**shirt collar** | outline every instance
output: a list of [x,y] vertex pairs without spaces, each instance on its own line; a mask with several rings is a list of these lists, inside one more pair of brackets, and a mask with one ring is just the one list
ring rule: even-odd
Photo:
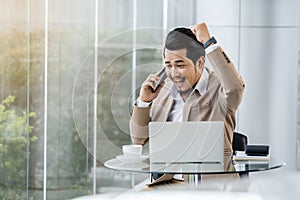
[[201,96],[202,95],[206,92],[208,84],[209,76],[208,72],[205,67],[202,72],[202,74],[199,81],[198,82],[195,87],[195,90],[196,88],[199,92]]
[[[206,92],[208,84],[209,76],[208,72],[205,67],[202,72],[202,74],[194,89],[191,94],[196,90],[201,94],[199,95],[203,95]],[[173,84],[171,88],[169,91],[171,95],[174,99],[181,98],[179,93],[175,86]]]

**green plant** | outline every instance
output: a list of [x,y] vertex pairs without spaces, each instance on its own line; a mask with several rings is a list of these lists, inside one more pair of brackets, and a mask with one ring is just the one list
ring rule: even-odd
[[[19,116],[23,116],[22,111],[26,109],[27,103],[36,113],[36,118],[32,119],[28,114],[27,119],[34,128],[28,126],[26,133],[22,135],[28,143],[18,145],[23,146],[30,147],[30,157],[29,151],[23,148],[23,154],[14,155],[13,153],[2,153],[8,143],[8,135],[17,135],[19,134],[5,133],[1,130],[0,153],[0,200],[4,199],[16,199],[18,194],[22,200],[27,191],[33,196],[38,194],[43,187],[43,177],[44,155],[42,149],[44,148],[43,139],[30,144],[30,140],[35,140],[34,135],[40,138],[44,138],[44,122],[43,118],[44,110],[44,69],[44,42],[45,32],[36,30],[29,33],[21,31],[17,29],[6,31],[0,31],[0,40],[3,41],[0,46],[0,102],[12,93],[18,97],[14,99],[14,103],[9,106],[2,102],[6,109],[14,110]],[[89,179],[88,175],[90,167],[90,156],[81,141],[73,120],[71,103],[72,101],[72,88],[74,81],[74,77],[77,71],[85,57],[90,50],[89,34],[85,34],[87,29],[82,29],[82,35],[77,29],[67,31],[63,30],[51,29],[49,35],[50,40],[48,46],[49,81],[48,85],[49,97],[47,139],[47,153],[52,156],[47,157],[47,189],[54,190],[66,190],[66,194],[69,194],[68,189],[77,188],[84,191],[89,189],[88,183]],[[14,165],[20,164],[21,168],[13,173],[6,168],[4,162],[14,163]],[[14,161],[9,161],[7,156],[13,155]],[[81,94],[83,99],[86,100],[85,94]],[[84,122],[84,115],[79,121]],[[83,88],[85,81],[81,83]],[[61,200],[66,198],[60,196]]]
[[[29,153],[27,149],[30,143],[35,141],[39,138],[30,134],[34,127],[29,125],[29,119],[35,117],[35,113],[33,112],[28,113],[24,112],[19,114],[14,110],[16,109],[11,108],[11,104],[15,101],[15,96],[10,95],[2,101],[0,105],[0,186],[8,189],[11,188],[17,188],[23,190],[26,188],[26,177],[27,161]],[[2,195],[8,196],[4,194],[0,194],[0,198],[3,199]],[[15,193],[14,199],[19,194]]]

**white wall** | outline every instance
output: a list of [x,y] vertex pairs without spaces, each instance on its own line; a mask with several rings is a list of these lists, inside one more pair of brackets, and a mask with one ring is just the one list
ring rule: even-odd
[[250,143],[265,143],[270,145],[272,156],[286,161],[287,165],[286,169],[296,169],[296,146],[297,124],[297,73],[298,69],[297,60],[297,51],[298,47],[297,40],[297,0],[255,0],[249,1],[243,0],[241,3],[241,27],[240,60],[240,72],[244,78],[247,85],[245,93],[245,97],[239,113],[239,128],[241,132],[249,133]]
[[[297,135],[298,133],[297,140],[297,169],[300,170],[300,114],[299,116],[300,110],[300,86],[299,88],[300,80],[300,76],[299,72],[300,68],[300,35],[300,10],[299,8],[297,13],[298,15],[297,19],[298,17],[298,110],[298,117],[297,115],[298,120],[298,124]],[[300,3],[298,0],[298,7],[300,7]]]
[[209,25],[211,33],[221,42],[224,48],[228,52],[246,83],[245,95],[238,114],[238,123],[237,130],[248,135],[250,144],[266,144],[270,145],[271,156],[286,161],[287,165],[285,169],[292,170],[296,169],[296,147],[297,125],[297,96],[298,54],[298,29],[297,10],[299,6],[298,0],[227,0],[225,5],[223,0],[216,0],[206,1],[202,0],[197,3],[198,8],[197,21],[206,21]]

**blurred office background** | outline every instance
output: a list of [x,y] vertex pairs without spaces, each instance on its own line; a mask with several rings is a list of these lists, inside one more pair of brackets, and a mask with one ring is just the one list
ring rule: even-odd
[[0,0],[0,98],[1,102],[0,109],[0,199],[66,199],[78,196],[124,190],[149,176],[108,170],[103,165],[104,161],[121,153],[121,145],[131,143],[128,125],[131,105],[138,94],[139,86],[149,73],[156,72],[161,66],[163,40],[167,30],[177,26],[187,26],[204,21],[208,24],[210,31],[228,53],[246,83],[245,95],[238,114],[237,130],[247,135],[251,144],[268,144],[271,148],[271,155],[286,162],[287,166],[280,170],[297,171],[300,167],[299,99],[300,36],[299,21],[300,0],[293,0],[142,0]]

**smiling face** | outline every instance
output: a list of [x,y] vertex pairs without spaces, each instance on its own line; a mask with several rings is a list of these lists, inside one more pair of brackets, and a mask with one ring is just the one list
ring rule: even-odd
[[204,64],[204,57],[200,57],[195,66],[192,60],[186,57],[186,53],[187,51],[186,49],[182,49],[171,51],[167,49],[165,49],[164,60],[167,75],[174,84],[179,92],[182,93],[186,93],[192,90],[194,85],[197,83],[200,78]]

